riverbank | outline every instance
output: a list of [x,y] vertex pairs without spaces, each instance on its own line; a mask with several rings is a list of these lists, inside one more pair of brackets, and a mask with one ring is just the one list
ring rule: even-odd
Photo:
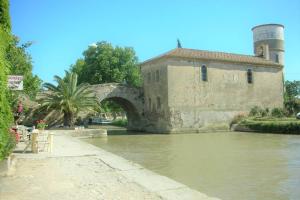
[[23,154],[16,153],[17,164],[15,170],[11,171],[9,176],[4,177],[0,177],[0,199],[11,200],[21,200],[60,199],[65,200],[100,199],[134,199],[132,200],[148,199],[214,199],[173,180],[155,173],[146,169],[139,165],[94,146],[84,142],[67,134],[70,130],[58,133],[54,133],[53,153],[45,153],[33,154],[29,153]]
[[292,118],[245,118],[240,121],[236,124],[233,125],[232,128],[234,131],[253,132],[268,133],[289,134],[300,134],[300,120],[299,120]]

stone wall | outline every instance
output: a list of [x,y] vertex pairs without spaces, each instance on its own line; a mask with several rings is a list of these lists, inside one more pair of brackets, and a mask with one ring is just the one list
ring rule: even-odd
[[152,132],[164,132],[169,130],[167,118],[169,110],[168,103],[168,85],[167,64],[166,60],[160,60],[157,62],[153,62],[148,65],[142,67],[141,70],[144,82],[143,85],[145,104],[144,102],[144,115],[146,122],[144,128],[145,131]]
[[[270,108],[283,106],[283,87],[282,72],[281,68],[275,67],[269,67],[237,64],[231,63],[222,63],[202,61],[191,61],[191,62],[172,59],[168,62],[168,92],[169,96],[168,103],[169,107],[196,107],[202,110],[246,111],[250,110],[253,106],[269,107]],[[203,65],[207,66],[207,81],[201,81],[201,66]],[[247,81],[247,72],[248,68],[252,70],[253,83],[249,84]]]
[[[147,99],[160,96],[162,104],[161,109],[155,108],[154,104],[150,111],[145,113],[150,125],[144,129],[147,131],[160,132],[196,132],[208,130],[219,130],[229,129],[229,123],[232,118],[239,113],[247,113],[252,107],[257,106],[272,108],[283,106],[283,76],[281,67],[264,66],[260,66],[248,64],[230,63],[202,60],[188,60],[176,58],[170,58],[166,59],[160,59],[142,66],[142,73],[144,77],[145,111],[149,107]],[[160,70],[160,81],[153,83],[150,80],[147,84],[147,75],[157,70]],[[207,81],[201,80],[201,65],[207,66]],[[247,83],[247,72],[248,68],[252,70],[253,83]]]
[[109,84],[104,84],[92,85],[94,91],[95,91],[96,95],[99,100],[99,102],[101,102],[105,100],[111,100],[115,102],[121,106],[124,110],[126,113],[128,121],[128,129],[133,130],[140,130],[144,127],[145,121],[143,115],[144,117],[144,98],[143,91],[141,88],[133,87],[126,85],[114,83],[107,83]]

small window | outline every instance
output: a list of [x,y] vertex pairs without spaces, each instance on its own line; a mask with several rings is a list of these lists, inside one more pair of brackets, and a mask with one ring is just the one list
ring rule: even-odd
[[202,81],[207,81],[207,68],[204,64],[201,68],[201,77]]
[[148,83],[152,82],[151,81],[151,76],[150,72],[148,73],[147,74]]
[[154,83],[155,79],[155,72],[152,72],[152,79],[151,79]]
[[275,60],[278,64],[279,62],[279,55],[277,54],[275,54]]
[[247,72],[247,82],[250,84],[254,83],[253,82],[253,74],[251,69],[248,69]]
[[159,72],[160,71],[156,70],[156,82],[159,82]]
[[157,97],[157,110],[161,109],[161,102],[160,97]]
[[149,110],[151,110],[151,98],[148,99],[149,106]]

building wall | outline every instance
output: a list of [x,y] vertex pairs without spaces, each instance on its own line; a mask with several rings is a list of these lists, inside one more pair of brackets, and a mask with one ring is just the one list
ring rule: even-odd
[[[235,63],[224,63],[212,61],[190,61],[176,58],[160,59],[155,62],[142,66],[142,74],[144,78],[145,116],[149,121],[146,131],[161,132],[193,132],[217,129],[228,129],[229,121],[238,113],[248,112],[252,107],[257,106],[266,107],[270,108],[283,106],[283,90],[282,69],[277,67],[248,65]],[[207,81],[201,81],[201,65],[207,66]],[[253,83],[249,84],[247,81],[247,70],[252,69]],[[161,104],[160,108],[157,107],[156,97],[160,97]],[[159,82],[154,78],[156,71],[159,71]],[[149,104],[149,98],[151,98],[151,110]],[[150,81],[148,80],[149,72],[151,75]]]
[[[263,66],[258,66],[234,63],[223,63],[211,61],[191,61],[176,59],[171,59],[168,63],[168,105],[172,113],[176,113],[174,117],[170,117],[173,121],[171,131],[175,132],[183,130],[202,130],[206,127],[220,129],[226,128],[233,116],[239,113],[248,112],[252,107],[257,106],[272,108],[283,106],[283,82],[282,69],[277,67]],[[207,81],[201,81],[201,65],[207,66]],[[247,81],[247,70],[252,69],[253,82],[251,85]]]
[[145,130],[151,132],[167,132],[169,126],[168,121],[165,116],[167,115],[168,111],[168,92],[167,69],[167,63],[165,59],[161,59],[141,67],[141,72],[143,77],[144,99],[144,115],[147,121],[145,126]]

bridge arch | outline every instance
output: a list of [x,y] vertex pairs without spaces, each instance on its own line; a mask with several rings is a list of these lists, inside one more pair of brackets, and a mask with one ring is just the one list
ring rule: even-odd
[[95,92],[96,96],[99,100],[99,102],[101,102],[107,100],[111,100],[118,104],[123,108],[126,113],[128,121],[128,126],[126,127],[130,130],[140,130],[142,129],[143,117],[143,113],[144,103],[142,89],[136,87],[132,87],[127,85],[115,83],[110,83],[106,84],[102,84],[92,85],[93,89]]

